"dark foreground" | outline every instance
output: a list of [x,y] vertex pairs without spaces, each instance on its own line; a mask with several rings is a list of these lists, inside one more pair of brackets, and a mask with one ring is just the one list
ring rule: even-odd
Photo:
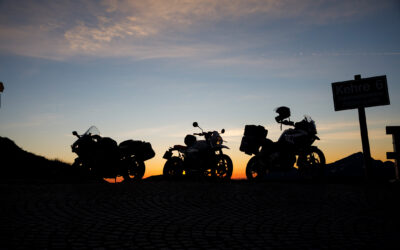
[[186,181],[174,183],[163,181],[145,180],[139,183],[119,184],[90,183],[86,184],[28,184],[16,183],[0,184],[1,205],[0,210],[0,249],[84,249],[169,248],[180,249],[184,248],[291,249],[386,249],[391,247],[398,249],[400,233],[400,225],[399,186],[394,184],[348,184],[332,183],[328,184],[275,182],[251,183],[244,181],[233,181],[228,183],[192,182]]

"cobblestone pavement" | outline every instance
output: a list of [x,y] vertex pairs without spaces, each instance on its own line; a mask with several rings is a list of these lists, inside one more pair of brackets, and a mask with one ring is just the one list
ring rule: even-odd
[[256,249],[386,249],[391,247],[398,249],[400,228],[399,207],[395,202],[399,197],[399,186],[384,184],[369,185],[359,184],[345,184],[281,183],[277,182],[251,183],[244,181],[234,181],[225,183],[145,181],[137,183],[104,184],[100,183],[76,184],[0,184],[1,205],[0,230],[1,236],[0,249],[124,249],[128,248],[149,249],[155,248],[190,249],[207,248]]

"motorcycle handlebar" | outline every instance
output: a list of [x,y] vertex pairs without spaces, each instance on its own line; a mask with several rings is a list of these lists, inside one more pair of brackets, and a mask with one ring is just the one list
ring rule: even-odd
[[195,133],[193,133],[193,135],[204,136],[209,135],[207,134],[212,134],[212,133],[210,130],[209,132]]
[[294,122],[285,120],[284,119],[281,123],[285,125],[292,126],[294,126]]

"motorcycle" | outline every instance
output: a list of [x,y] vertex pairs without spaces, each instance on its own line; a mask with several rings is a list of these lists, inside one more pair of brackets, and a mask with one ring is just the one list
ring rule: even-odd
[[84,134],[80,135],[75,131],[71,133],[78,138],[71,147],[73,152],[78,155],[73,164],[76,167],[81,167],[89,171],[90,174],[97,178],[115,178],[118,176],[122,176],[124,181],[141,180],[145,172],[145,166],[144,161],[153,158],[155,155],[150,143],[141,141],[128,140],[121,142],[118,146],[116,141],[108,137],[101,137],[99,131],[95,126],[91,126]]
[[[223,179],[230,179],[232,174],[233,166],[232,161],[228,155],[223,154],[222,149],[229,149],[229,147],[223,145],[223,139],[217,131],[211,131],[205,132],[199,127],[197,122],[193,122],[193,126],[198,128],[203,132],[186,135],[184,141],[186,146],[180,145],[175,145],[165,152],[163,158],[167,160],[163,169],[163,175],[168,178],[178,178],[182,176],[213,177]],[[205,140],[197,140],[196,136],[204,136]],[[177,152],[179,156],[173,156],[173,152]],[[222,134],[226,131],[222,128],[221,133]]]
[[284,130],[279,139],[275,142],[267,138],[268,130],[262,126],[246,125],[239,150],[253,156],[249,161],[246,167],[246,175],[248,180],[260,179],[264,178],[274,172],[290,171],[294,169],[294,164],[296,163],[299,173],[315,178],[322,177],[324,173],[326,164],[324,153],[317,147],[312,145],[316,140],[320,140],[318,136],[315,123],[309,116],[305,116],[303,120],[299,122],[294,122],[290,121],[290,108],[282,106],[275,110],[279,114],[275,119],[281,126],[284,125],[295,127]]

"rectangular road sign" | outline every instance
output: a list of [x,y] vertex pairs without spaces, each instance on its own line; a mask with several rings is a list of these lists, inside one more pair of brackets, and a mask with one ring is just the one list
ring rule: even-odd
[[390,103],[388,91],[386,75],[382,76],[353,80],[332,83],[332,87],[335,111],[360,108],[361,107],[368,107],[384,105],[389,105]]

